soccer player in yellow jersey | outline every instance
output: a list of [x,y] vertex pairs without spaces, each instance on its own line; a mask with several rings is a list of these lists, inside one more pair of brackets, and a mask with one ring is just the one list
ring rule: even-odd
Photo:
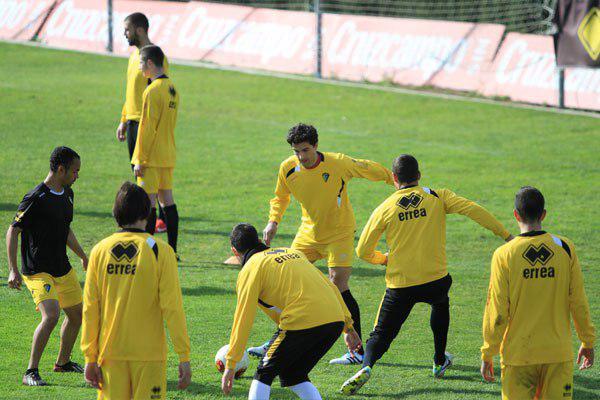
[[[355,225],[355,220],[348,194],[348,183],[353,178],[364,178],[374,181],[383,181],[392,186],[393,180],[391,171],[376,162],[351,158],[343,154],[335,153],[322,153],[318,151],[318,134],[314,126],[299,124],[289,130],[287,140],[295,154],[281,163],[274,197],[270,203],[269,222],[263,233],[264,242],[269,245],[275,234],[292,195],[300,202],[302,209],[302,221],[291,247],[302,252],[312,262],[326,257],[330,278],[340,291],[345,302],[352,315],[356,331],[361,335],[359,306],[350,291],[349,280],[353,258]],[[331,364],[358,364],[362,362],[363,349],[355,354],[348,353],[339,358],[332,360]]]
[[487,303],[483,320],[483,337],[481,374],[486,381],[494,381],[493,356],[501,353],[502,398],[506,400],[545,399],[573,399],[573,358],[570,321],[572,316],[578,337],[582,342],[577,359],[580,369],[590,368],[594,362],[595,330],[591,320],[590,310],[584,288],[582,272],[573,243],[567,238],[542,231],[542,222],[546,215],[544,197],[538,189],[526,185],[516,193],[514,214],[521,232],[515,240],[498,248],[493,255]]
[[150,201],[144,190],[132,183],[125,182],[116,195],[113,214],[121,230],[98,243],[91,252],[84,291],[83,324],[81,346],[85,359],[85,377],[87,382],[98,389],[98,399],[166,399],[166,364],[167,346],[164,322],[166,322],[175,351],[179,357],[179,389],[185,389],[191,381],[190,348],[175,255],[171,247],[162,241],[153,237],[144,231],[150,209]]
[[248,224],[237,224],[231,234],[232,252],[237,256],[242,265],[237,282],[237,304],[230,339],[225,372],[222,378],[222,391],[228,395],[232,389],[235,366],[241,359],[259,305],[278,325],[278,330],[269,343],[268,350],[260,362],[251,385],[248,398],[254,400],[269,400],[272,381],[279,375],[282,387],[289,387],[300,399],[321,400],[319,392],[309,379],[308,374],[336,341],[343,331],[348,350],[355,351],[360,347],[360,339],[353,328],[351,316],[337,288],[297,250],[286,248],[269,248],[260,242],[255,228]]
[[[405,154],[394,159],[392,170],[397,191],[389,197],[373,212],[362,233],[356,251],[359,257],[373,264],[386,265],[386,291],[380,306],[375,327],[367,341],[362,369],[343,384],[341,392],[348,395],[353,394],[369,380],[374,365],[388,349],[415,304],[421,302],[431,305],[430,325],[434,335],[434,353],[433,376],[440,379],[452,364],[452,356],[446,352],[447,337],[450,319],[448,294],[452,281],[448,273],[445,249],[446,241],[446,215],[457,213],[468,217],[506,241],[511,240],[512,236],[494,216],[478,204],[458,196],[448,189],[433,189],[418,185],[421,177],[417,160],[413,156]],[[389,253],[384,254],[375,250],[379,240],[385,232]]]
[[[127,16],[124,21],[124,35],[127,40],[129,45],[136,47],[129,57],[127,73],[126,99],[122,109],[120,123],[117,129],[116,135],[118,140],[122,142],[127,140],[129,155],[131,160],[136,142],[140,118],[142,111],[142,99],[144,91],[149,83],[148,78],[144,76],[139,67],[140,59],[140,49],[145,46],[152,44],[148,36],[149,22],[146,16],[142,13],[136,12]],[[165,217],[162,208],[159,206],[159,217],[156,223],[156,232],[162,232],[166,231]],[[164,65],[165,74],[169,72],[168,62],[165,56]]]
[[150,197],[151,205],[151,211],[148,221],[147,232],[154,234],[156,218],[156,202],[159,201],[164,210],[166,220],[168,241],[177,253],[177,242],[179,218],[172,191],[173,181],[173,171],[176,161],[175,130],[179,100],[179,95],[173,83],[164,73],[164,54],[159,46],[149,45],[140,49],[140,62],[139,66],[144,75],[151,80],[151,84],[144,90],[143,98],[142,111],[137,139],[131,162],[134,166],[134,173],[137,178],[137,183],[144,188]]

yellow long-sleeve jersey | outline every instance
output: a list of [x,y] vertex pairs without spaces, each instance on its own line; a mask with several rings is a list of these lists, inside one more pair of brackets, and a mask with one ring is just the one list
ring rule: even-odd
[[189,361],[190,345],[183,306],[175,253],[169,245],[140,230],[126,230],[114,234],[98,243],[92,250],[89,261],[84,292],[81,346],[86,362],[102,362],[102,360],[161,361],[166,360],[167,350],[166,335],[164,325],[166,321],[174,348],[182,362]]
[[558,363],[572,360],[573,356],[571,337],[570,314],[573,318],[578,336],[584,347],[592,348],[595,340],[595,330],[591,320],[589,306],[583,284],[583,277],[574,246],[568,239],[540,231],[534,231],[518,236],[513,240],[497,249],[493,255],[488,298],[483,321],[483,332],[484,344],[481,349],[483,361],[491,361],[494,355],[501,353],[503,364],[519,366],[535,364]]
[[176,161],[175,130],[179,100],[179,95],[172,82],[167,76],[163,75],[154,80],[145,90],[143,96],[143,109],[138,131],[136,143],[131,162],[146,167],[153,167],[174,168]]
[[230,339],[227,357],[227,368],[234,368],[236,363],[241,359],[253,324],[258,306],[279,324],[281,330],[302,330],[333,322],[341,321],[345,323],[345,331],[352,328],[353,321],[337,287],[332,284],[327,277],[308,261],[301,252],[287,248],[269,248],[262,245],[258,248],[250,251],[244,257],[242,269],[238,275],[237,286],[237,304]]
[[318,153],[322,160],[316,167],[309,169],[304,168],[299,162],[296,156],[292,156],[281,163],[279,170],[275,192],[275,196],[270,202],[270,220],[280,223],[284,213],[290,202],[291,193],[300,203],[302,210],[302,222],[297,235],[311,241],[322,243],[329,243],[354,234],[356,224],[352,207],[348,195],[348,182],[353,178],[364,178],[374,181],[383,181],[393,186],[393,176],[390,170],[375,162],[367,160],[355,159],[339,153]]
[[505,228],[492,214],[476,203],[459,196],[447,189],[434,190],[426,187],[412,186],[398,190],[384,201],[372,214],[361,234],[356,251],[360,258],[374,264],[380,264],[386,261],[385,255],[375,250],[377,243],[384,232],[389,250],[386,272],[386,283],[388,288],[400,288],[423,284],[439,279],[447,275],[446,244],[446,214],[458,213],[468,217],[505,240],[510,234]]
[[[148,85],[148,79],[145,77],[140,69],[140,56],[139,49],[136,47],[129,57],[127,72],[126,91],[126,99],[122,109],[121,122],[125,122],[128,120],[139,121],[142,113],[142,98],[144,91]],[[163,68],[166,75],[169,71],[169,66],[166,56],[163,63]]]

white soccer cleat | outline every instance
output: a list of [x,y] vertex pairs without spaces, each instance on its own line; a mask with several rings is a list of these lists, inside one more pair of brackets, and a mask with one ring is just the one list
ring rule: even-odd
[[347,352],[347,353],[338,358],[333,359],[329,362],[330,364],[345,365],[357,365],[362,364],[364,356],[357,353],[355,353]]
[[349,379],[345,381],[340,390],[341,393],[348,396],[355,394],[371,377],[371,368],[367,366],[363,368],[357,373]]
[[444,375],[447,369],[451,367],[453,365],[453,361],[454,357],[453,355],[447,352],[445,352],[446,359],[443,365],[437,365],[434,363],[432,370],[433,376],[436,378],[442,378]]
[[265,342],[265,343],[259,346],[255,347],[251,347],[247,349],[247,352],[251,357],[260,359],[264,357],[269,347],[269,342]]

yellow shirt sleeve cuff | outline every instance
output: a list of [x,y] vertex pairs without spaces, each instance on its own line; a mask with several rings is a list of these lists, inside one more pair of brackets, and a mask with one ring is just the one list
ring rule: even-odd
[[583,349],[584,348],[589,349],[593,348],[595,343],[593,342],[582,342]]
[[373,256],[371,262],[374,264],[380,264],[380,265],[386,261],[387,257],[382,253],[378,251],[376,251]]
[[231,360],[228,360],[227,359],[225,368],[228,369],[235,369],[235,367],[237,363],[235,361]]
[[182,353],[184,354],[179,354],[179,359],[180,363],[183,362],[189,362],[190,360],[190,354],[188,353]]
[[127,122],[126,116],[124,115],[122,115],[120,121],[120,122],[124,123]]
[[87,364],[92,363],[97,363],[98,357],[96,356],[87,356],[87,355],[84,357],[86,365]]
[[482,352],[481,359],[483,361],[488,362],[492,362],[493,360],[493,356],[483,353]]

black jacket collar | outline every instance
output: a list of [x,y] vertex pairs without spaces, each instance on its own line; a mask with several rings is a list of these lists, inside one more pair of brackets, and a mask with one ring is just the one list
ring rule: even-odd
[[123,228],[118,231],[119,233],[124,232],[129,232],[142,233],[146,232],[144,230],[135,228]]
[[254,248],[246,251],[243,256],[242,261],[242,266],[244,266],[249,259],[255,254],[266,250],[270,248],[262,243],[260,243]]
[[542,230],[540,231],[531,231],[520,234],[518,236],[526,237],[537,236],[542,235],[546,233],[547,232]]

